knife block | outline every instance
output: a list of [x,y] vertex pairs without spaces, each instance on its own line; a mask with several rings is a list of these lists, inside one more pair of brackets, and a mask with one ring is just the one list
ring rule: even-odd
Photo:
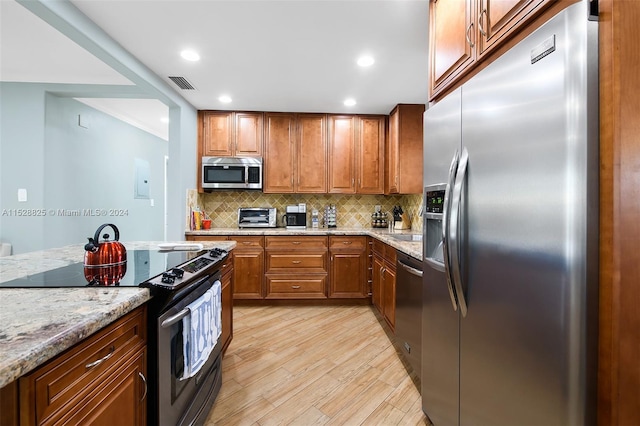
[[409,217],[408,213],[403,213],[401,216],[401,220],[399,221],[395,221],[394,225],[394,229],[397,230],[404,230],[411,229],[411,221]]

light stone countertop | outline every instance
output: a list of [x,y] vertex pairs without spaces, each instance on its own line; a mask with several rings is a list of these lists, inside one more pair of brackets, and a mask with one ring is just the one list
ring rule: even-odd
[[[151,299],[149,289],[133,287],[87,287],[83,288],[0,288],[0,388],[25,374]],[[0,282],[6,281],[83,261],[84,254],[83,243],[60,248],[40,251],[0,258]],[[157,250],[159,242],[123,242],[127,250]],[[233,241],[223,242],[201,242],[205,248],[217,247],[231,251],[235,245]]]
[[418,260],[422,261],[422,254],[423,250],[422,241],[411,241],[401,240],[397,238],[398,236],[421,235],[420,231],[404,230],[395,230],[390,233],[387,229],[365,228],[318,228],[316,229],[308,228],[304,230],[291,230],[284,228],[216,228],[208,230],[189,230],[185,231],[185,235],[192,236],[241,235],[247,236],[251,235],[280,236],[290,235],[294,236],[301,235],[361,235],[374,237],[383,242]]

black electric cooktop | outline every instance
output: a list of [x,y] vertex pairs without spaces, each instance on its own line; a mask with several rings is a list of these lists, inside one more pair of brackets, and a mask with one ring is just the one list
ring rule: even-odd
[[206,252],[207,251],[163,251],[141,250],[127,250],[127,257],[126,272],[119,282],[111,286],[104,286],[97,284],[90,284],[85,277],[83,261],[41,273],[31,275],[5,282],[0,283],[0,288],[48,288],[97,286],[104,287],[135,287],[173,267],[177,266]]

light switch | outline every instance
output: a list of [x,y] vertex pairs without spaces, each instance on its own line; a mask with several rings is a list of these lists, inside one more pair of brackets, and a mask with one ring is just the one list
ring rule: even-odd
[[150,206],[153,207],[154,207],[155,204],[154,199],[150,199]]
[[23,188],[19,189],[18,190],[18,202],[27,202],[27,190]]

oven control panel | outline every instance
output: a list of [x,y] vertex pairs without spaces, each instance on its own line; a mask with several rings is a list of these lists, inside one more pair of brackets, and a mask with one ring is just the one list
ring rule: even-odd
[[213,268],[227,257],[227,251],[219,248],[214,249],[202,252],[194,258],[175,267],[173,267],[141,284],[141,286],[146,287],[160,288],[166,290],[176,290],[191,282],[209,274]]

